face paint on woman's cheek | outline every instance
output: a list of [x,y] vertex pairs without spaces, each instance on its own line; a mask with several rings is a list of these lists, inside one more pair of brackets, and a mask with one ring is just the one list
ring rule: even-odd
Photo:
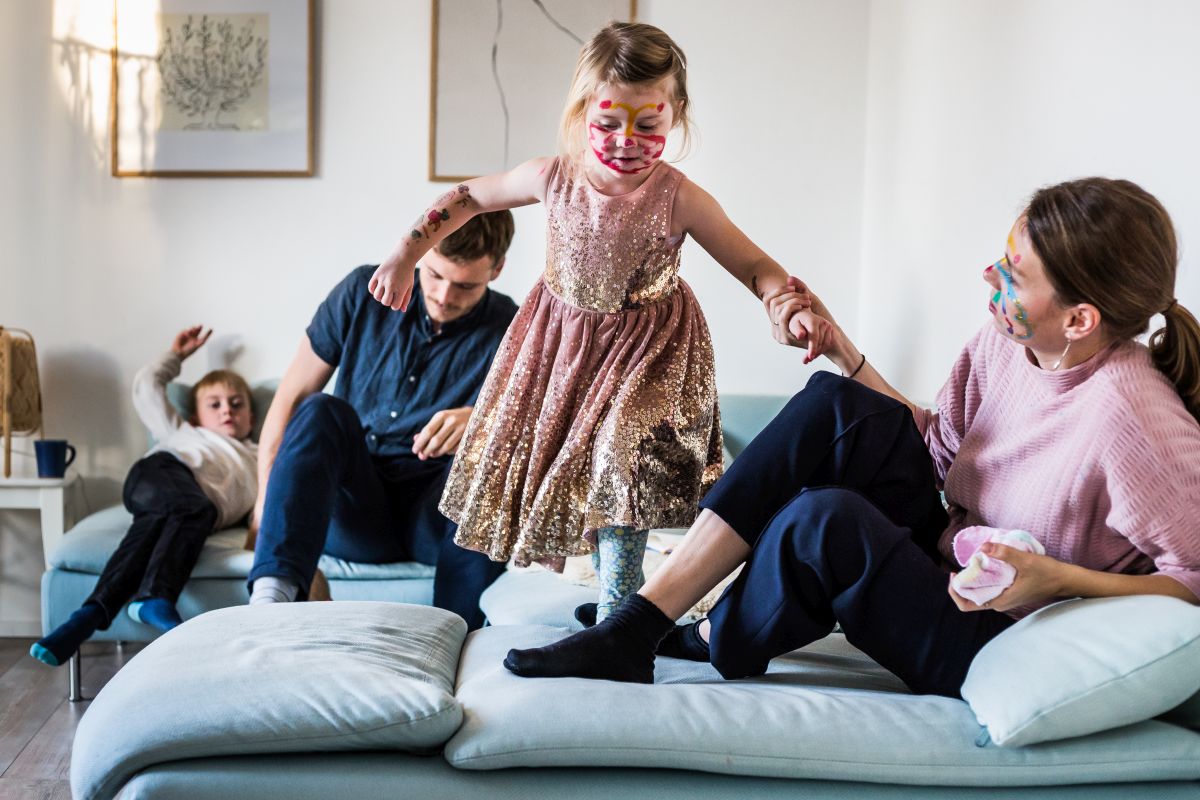
[[[1033,336],[1034,330],[1012,284],[1011,274],[1004,267],[1002,262],[997,261],[989,270],[994,268],[1000,276],[1003,286],[1002,291],[997,291],[993,297],[990,306],[993,310],[998,301],[1009,334],[1020,340],[1028,339]],[[1010,303],[1015,311],[1014,315],[1010,320],[1009,313],[1009,307]],[[1017,326],[1024,328],[1024,333],[1016,333]]]

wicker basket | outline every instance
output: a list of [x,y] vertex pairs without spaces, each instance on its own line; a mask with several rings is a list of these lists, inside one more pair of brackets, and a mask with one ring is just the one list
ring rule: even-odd
[[26,330],[0,327],[0,428],[4,441],[4,477],[11,477],[11,444],[13,435],[29,435],[40,431],[42,426],[42,401],[34,340]]

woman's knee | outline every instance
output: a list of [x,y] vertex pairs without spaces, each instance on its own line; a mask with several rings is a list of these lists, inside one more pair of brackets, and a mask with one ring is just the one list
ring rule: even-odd
[[816,558],[829,562],[860,562],[871,552],[890,549],[902,533],[868,498],[856,490],[839,487],[818,487],[803,490],[782,509],[769,527],[777,536],[785,538],[787,548],[799,557]]

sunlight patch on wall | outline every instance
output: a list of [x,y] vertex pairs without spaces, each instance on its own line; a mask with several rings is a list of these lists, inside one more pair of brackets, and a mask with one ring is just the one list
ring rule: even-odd
[[[56,78],[70,116],[87,138],[92,158],[98,166],[107,167],[111,157],[110,141],[111,119],[112,59],[115,35],[114,20],[117,0],[54,0],[52,36]],[[118,0],[121,19],[120,53],[118,60],[120,102],[124,108],[141,110],[139,117],[145,123],[130,134],[131,141],[124,143],[141,151],[152,146],[152,138],[140,129],[154,123],[154,114],[148,98],[156,97],[158,74],[154,60],[159,48],[159,20],[160,0]]]

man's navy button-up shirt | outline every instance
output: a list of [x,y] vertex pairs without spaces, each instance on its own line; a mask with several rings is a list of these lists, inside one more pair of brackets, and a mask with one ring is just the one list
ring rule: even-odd
[[363,425],[369,451],[385,472],[399,478],[429,471],[434,464],[443,465],[450,457],[421,462],[412,452],[414,438],[437,411],[473,405],[505,333],[518,308],[509,296],[488,289],[480,302],[463,317],[443,324],[436,334],[427,315],[417,273],[408,311],[393,311],[374,300],[366,288],[376,266],[367,264],[354,270],[333,289],[317,311],[306,332],[314,352],[325,362],[339,369],[334,394],[354,406]]

